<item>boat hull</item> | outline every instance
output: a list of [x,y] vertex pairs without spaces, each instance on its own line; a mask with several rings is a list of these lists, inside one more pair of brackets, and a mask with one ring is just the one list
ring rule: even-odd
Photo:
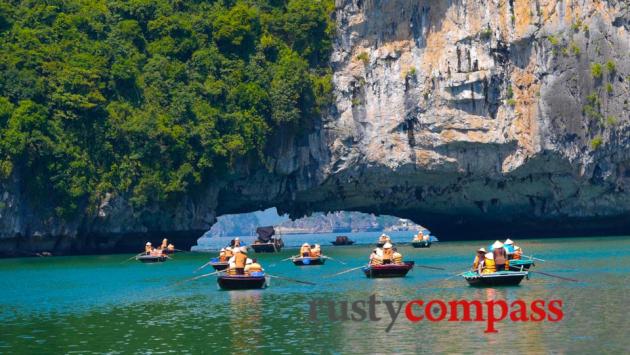
[[509,262],[510,266],[510,270],[514,271],[518,271],[529,270],[530,267],[535,266],[534,262],[533,260],[525,259],[520,259],[518,260],[510,260]]
[[320,265],[324,265],[326,258],[322,257],[300,257],[298,258],[293,258],[292,261],[296,266],[305,266]]
[[342,246],[351,245],[355,243],[354,241],[350,241],[350,240],[346,242],[341,242],[333,241],[330,243],[336,246]]
[[162,251],[163,254],[172,254],[176,253],[176,250],[172,250],[164,249]]
[[213,270],[218,270],[218,271],[227,269],[229,265],[229,263],[227,262],[214,262],[209,264],[215,269]]
[[427,241],[412,241],[412,246],[415,248],[430,248],[431,244],[431,242]]
[[480,275],[472,271],[464,274],[463,276],[469,284],[470,286],[479,287],[508,286],[517,286],[528,274],[527,272],[515,271],[502,271],[490,274]]
[[224,276],[220,276],[217,278],[217,282],[220,288],[224,290],[239,290],[256,289],[260,289],[264,288],[266,284],[266,280],[264,276],[258,276],[236,275],[226,275]]
[[376,265],[364,267],[363,270],[367,278],[381,278],[404,277],[414,266],[414,261],[409,262],[404,262],[404,264],[394,264]]
[[281,246],[276,245],[273,243],[260,243],[256,244],[251,244],[250,247],[257,253],[271,253],[278,252],[282,249]]
[[136,261],[137,260],[143,263],[155,263],[164,262],[168,259],[167,258],[166,256],[156,256],[147,255],[143,255],[136,257]]

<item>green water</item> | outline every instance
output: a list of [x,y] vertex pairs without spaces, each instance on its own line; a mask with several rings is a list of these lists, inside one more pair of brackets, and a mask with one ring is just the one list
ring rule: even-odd
[[[527,240],[517,241],[527,253],[548,260],[532,269],[581,280],[576,283],[534,274],[517,287],[479,289],[470,287],[459,277],[447,278],[469,266],[476,248],[489,242],[444,242],[427,249],[400,248],[406,259],[426,266],[443,267],[445,271],[416,268],[404,279],[366,279],[359,270],[331,278],[325,276],[362,264],[369,252],[369,246],[325,247],[325,253],[348,264],[344,265],[329,260],[326,265],[299,268],[280,260],[290,255],[290,250],[279,254],[258,256],[268,273],[317,282],[314,287],[273,279],[268,289],[248,291],[218,291],[214,276],[174,286],[179,281],[193,276],[192,271],[208,259],[209,254],[195,253],[176,254],[173,261],[150,265],[134,262],[120,263],[129,256],[121,255],[15,259],[0,260],[0,353],[96,352],[125,353],[169,352],[212,353],[228,351],[276,353],[314,352],[318,353],[427,352],[479,352],[484,350],[559,353],[621,353],[630,348],[628,305],[630,290],[630,237]],[[523,300],[528,303],[536,299],[563,299],[564,319],[559,322],[499,322],[497,334],[484,333],[484,322],[408,322],[402,314],[389,333],[384,330],[388,325],[386,310],[380,313],[385,319],[379,322],[328,321],[321,313],[318,322],[310,321],[308,302],[319,297],[347,301],[366,300],[373,293],[380,299],[408,301],[414,299]]]

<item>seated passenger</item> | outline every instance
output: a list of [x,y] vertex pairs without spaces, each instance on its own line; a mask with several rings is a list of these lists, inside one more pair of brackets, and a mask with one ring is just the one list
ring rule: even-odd
[[493,253],[489,252],[485,254],[485,258],[480,263],[479,267],[481,270],[480,274],[491,274],[497,271],[495,263]]
[[382,256],[383,254],[382,249],[378,248],[375,248],[370,255],[369,262],[370,265],[380,265],[383,263],[382,260]]
[[244,271],[246,275],[251,275],[257,273],[261,273],[264,271],[262,267],[258,262],[257,264],[257,259],[248,259]]
[[321,248],[319,244],[315,244],[313,248],[311,248],[310,252],[310,256],[313,257],[317,257],[321,256]]
[[388,242],[383,245],[383,254],[382,261],[383,259],[383,264],[388,264],[392,262],[393,260],[393,253],[392,244]]
[[396,264],[401,264],[403,263],[403,259],[402,254],[399,253],[396,248],[393,248],[393,263]]
[[479,265],[484,259],[487,252],[485,248],[481,247],[483,248],[481,248],[477,250],[477,254],[475,257],[472,268],[473,270],[477,270],[479,266]]
[[309,244],[308,243],[304,243],[301,247],[300,251],[300,255],[303,257],[309,257],[311,249]]

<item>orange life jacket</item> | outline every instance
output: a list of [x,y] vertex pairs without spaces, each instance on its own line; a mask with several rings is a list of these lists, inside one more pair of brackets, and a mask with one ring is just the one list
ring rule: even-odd
[[225,262],[227,261],[226,252],[220,252],[219,257],[219,261],[221,262]]
[[233,251],[229,250],[226,250],[225,253],[225,257],[229,259],[230,258],[233,256],[234,256],[234,255]]
[[252,263],[248,265],[247,265],[245,269],[245,270],[247,273],[258,272],[262,272],[262,268],[260,264],[256,263]]
[[238,253],[234,255],[235,261],[234,261],[236,269],[237,268],[244,268],[246,264],[247,257],[248,256],[242,253]]
[[512,254],[513,256],[513,260],[520,260],[522,255],[522,251],[520,250],[521,249],[517,250]]
[[393,249],[383,249],[383,260],[391,260],[393,257]]
[[306,253],[308,253],[310,256],[310,252],[311,250],[309,246],[302,246],[301,249],[300,254],[302,255]]

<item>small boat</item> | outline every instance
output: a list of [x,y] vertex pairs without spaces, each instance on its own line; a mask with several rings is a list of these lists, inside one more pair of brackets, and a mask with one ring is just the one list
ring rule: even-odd
[[371,278],[403,277],[414,267],[415,263],[412,261],[408,261],[401,264],[395,264],[373,265],[369,265],[363,268],[366,277]]
[[291,258],[291,261],[297,266],[319,265],[323,265],[326,261],[326,257],[324,256],[321,256],[317,257],[295,257]]
[[136,261],[137,259],[143,263],[154,263],[167,261],[168,257],[164,255],[157,256],[151,255],[141,255],[136,257]]
[[431,244],[432,243],[428,240],[413,240],[412,242],[412,246],[415,248],[430,248]]
[[468,271],[462,275],[471,286],[479,287],[498,286],[514,286],[519,285],[523,278],[528,277],[528,272],[524,271],[500,271],[490,274],[479,274],[473,271]]
[[260,227],[255,230],[258,236],[254,243],[250,245],[255,253],[269,253],[280,252],[284,245],[284,243],[282,239],[278,237],[273,237],[275,230],[271,225],[267,227]]
[[529,270],[530,266],[535,266],[534,260],[528,259],[520,259],[516,260],[512,259],[513,260],[509,260],[509,262],[510,270],[514,271],[518,271]]
[[228,262],[221,262],[217,260],[215,262],[214,258],[210,263],[210,264],[214,269],[215,270],[219,271],[224,270],[228,268],[229,264]]
[[263,289],[266,285],[266,280],[263,272],[258,275],[222,275],[217,278],[217,282],[220,288],[224,290],[234,290],[257,289]]
[[338,246],[350,245],[354,244],[354,241],[350,240],[347,236],[337,236],[335,241],[331,242],[333,245]]

